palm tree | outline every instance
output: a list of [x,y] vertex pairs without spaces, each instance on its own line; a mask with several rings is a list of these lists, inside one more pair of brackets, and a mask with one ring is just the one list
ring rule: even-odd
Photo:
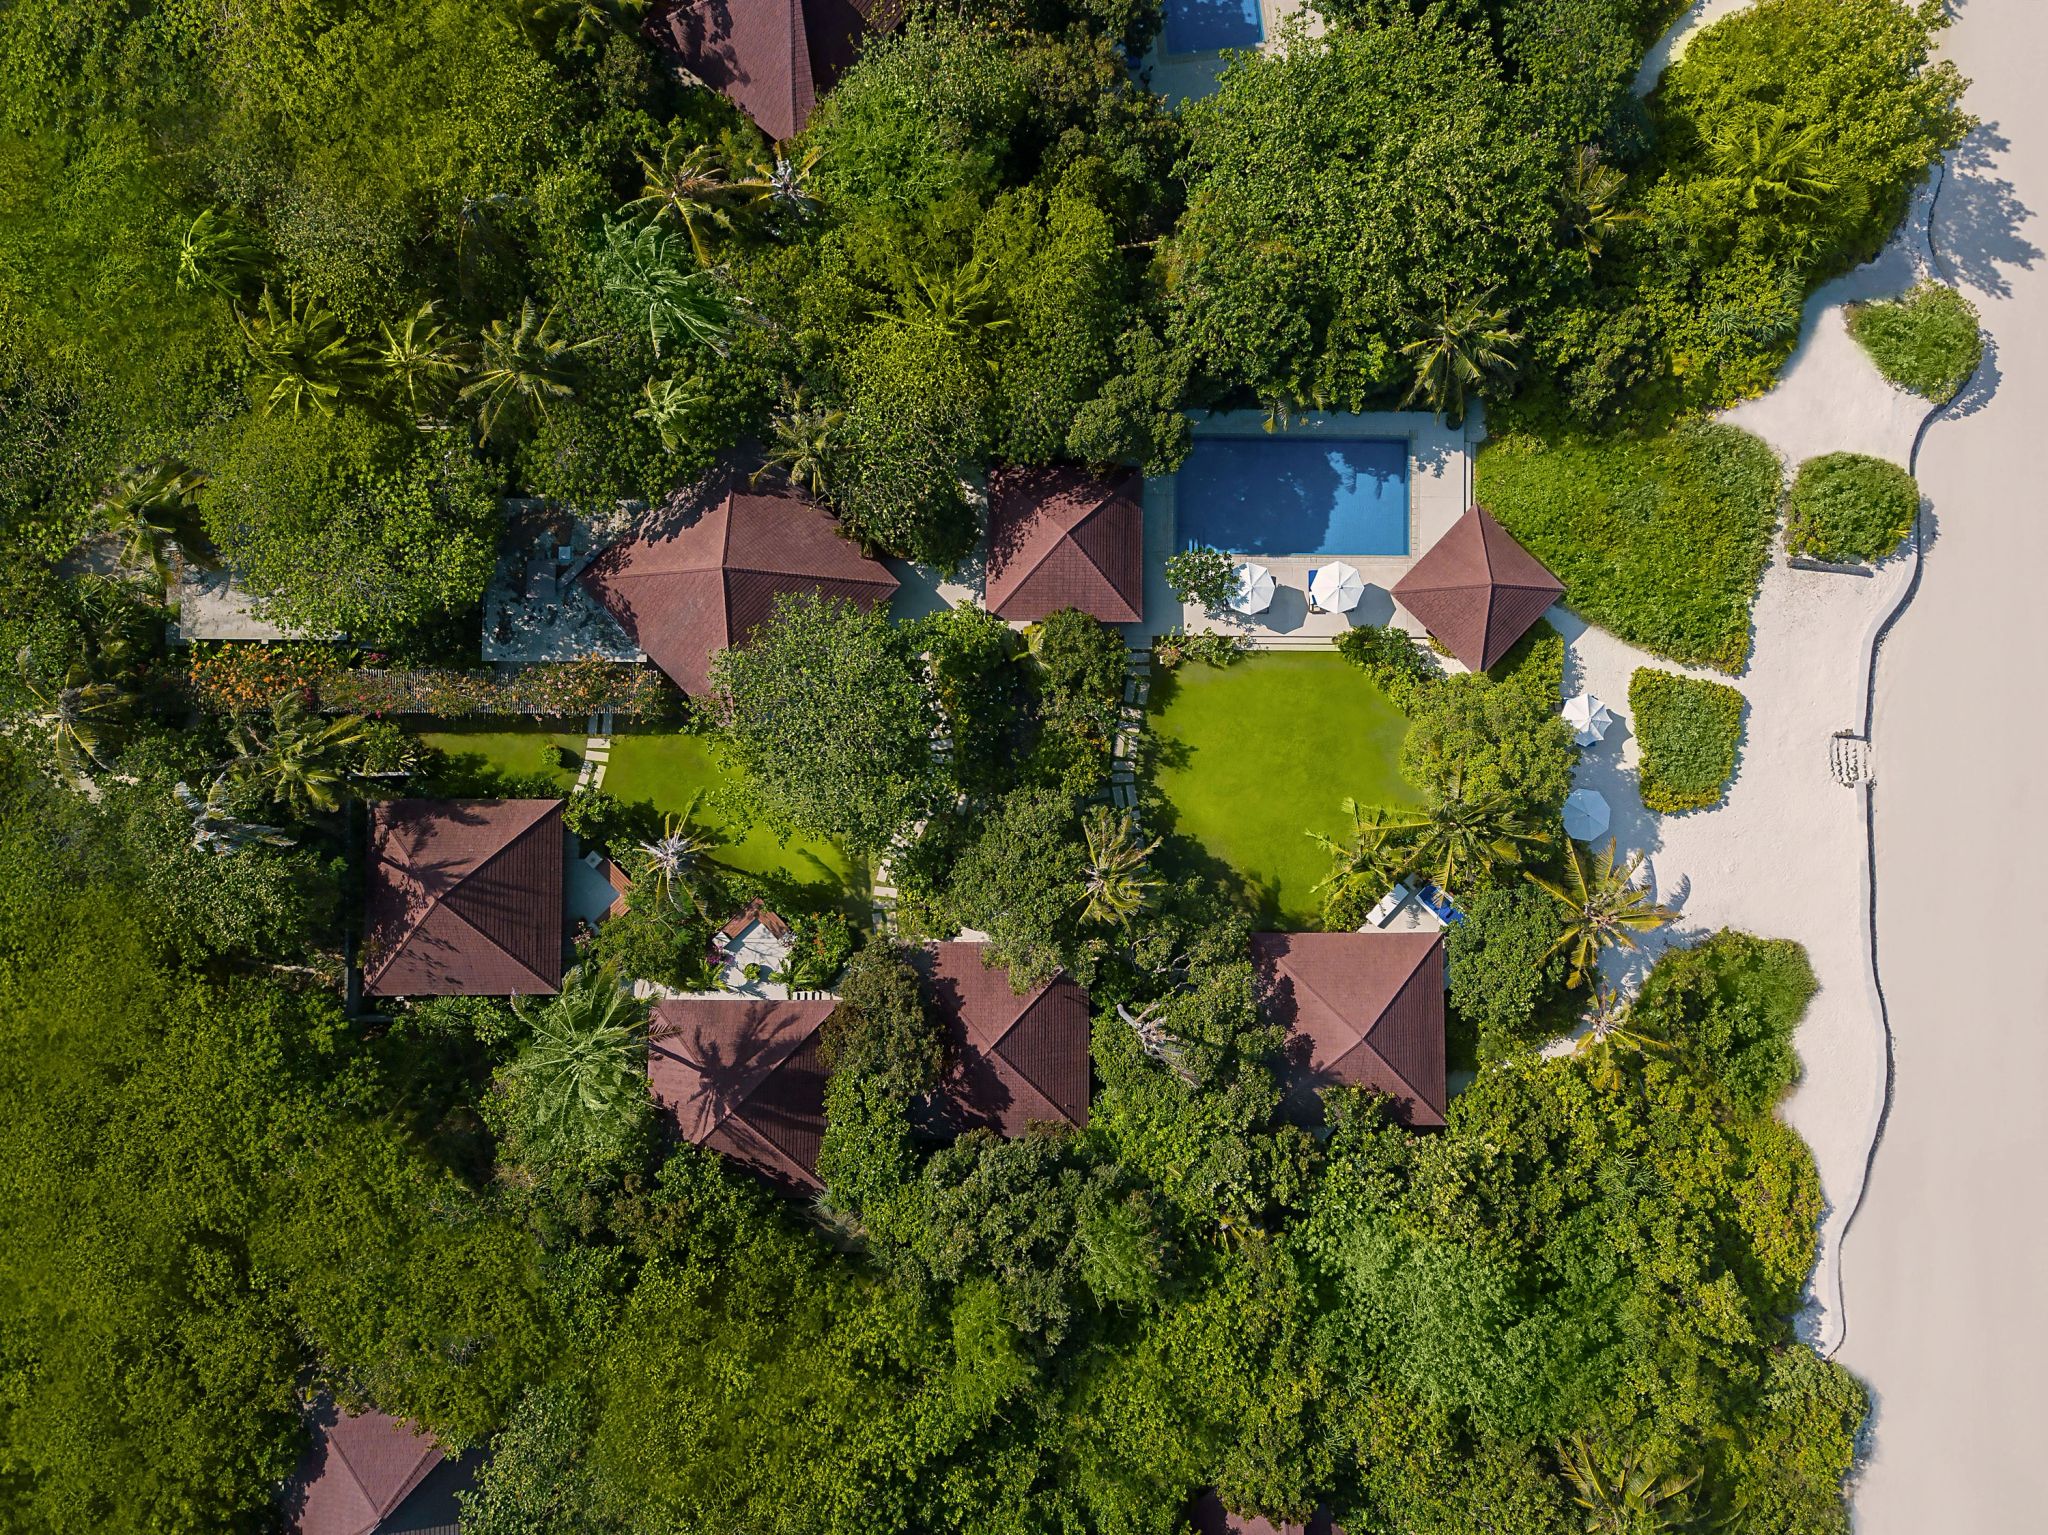
[[741,303],[715,272],[686,269],[687,257],[679,248],[676,234],[652,222],[638,225],[608,224],[605,229],[606,249],[598,260],[604,288],[616,304],[643,317],[657,358],[664,339],[695,340],[724,355],[738,320]]
[[472,350],[445,326],[439,318],[437,301],[428,300],[396,329],[387,323],[381,327],[383,343],[375,358],[395,402],[419,421],[435,420],[455,395]]
[[169,577],[166,544],[177,535],[181,518],[195,507],[197,494],[206,482],[204,474],[173,459],[123,469],[96,506],[111,532],[121,539],[121,557],[129,565],[149,567],[161,582]]
[[1453,311],[1447,307],[1420,338],[1402,348],[1402,354],[1412,361],[1415,371],[1413,382],[1400,403],[1405,406],[1422,399],[1436,415],[1456,425],[1464,416],[1467,392],[1489,376],[1510,374],[1514,368],[1507,351],[1520,337],[1509,328],[1506,311],[1488,311],[1468,303]]
[[1797,127],[1784,109],[1772,109],[1746,126],[1725,126],[1710,139],[1710,156],[1717,171],[1742,183],[1742,207],[1753,212],[1794,202],[1818,203],[1840,185],[1817,169],[1823,145],[1818,126]]
[[1410,861],[1409,845],[1421,823],[1418,816],[1377,806],[1366,806],[1347,796],[1339,806],[1352,821],[1351,831],[1341,840],[1313,830],[1306,834],[1332,858],[1332,871],[1317,887],[1323,898],[1325,914],[1336,921],[1366,903],[1376,901],[1405,873]]
[[757,162],[752,167],[754,196],[774,213],[799,219],[809,216],[817,208],[817,200],[809,191],[810,181],[823,152],[820,147],[812,147],[796,162],[777,152],[772,166]]
[[1586,1027],[1577,1044],[1577,1052],[1608,1066],[1621,1054],[1668,1054],[1672,1046],[1655,1024],[1635,1019],[1631,998],[1613,988],[1596,983],[1584,1020]]
[[845,411],[811,403],[799,389],[785,408],[777,412],[771,424],[771,434],[762,465],[751,478],[755,483],[771,469],[780,471],[790,484],[806,489],[814,496],[823,497],[827,492],[838,457],[836,434],[845,417]]
[[680,813],[671,813],[665,818],[662,836],[658,840],[639,844],[638,851],[645,858],[640,878],[647,880],[653,901],[678,906],[688,904],[701,916],[709,916],[709,902],[716,889],[715,852],[721,843],[695,819],[703,794],[699,790]]
[[230,729],[230,741],[237,754],[224,768],[225,775],[262,784],[274,801],[297,813],[332,812],[339,807],[345,790],[347,753],[364,739],[367,723],[360,715],[323,720],[311,714],[297,695],[285,694],[272,701],[269,734],[262,735],[246,720],[237,721]]
[[1160,844],[1158,839],[1142,844],[1134,816],[1128,809],[1114,810],[1105,805],[1092,806],[1082,821],[1087,851],[1082,920],[1126,929],[1149,902],[1151,893],[1162,883],[1146,869],[1147,860]]
[[698,263],[711,266],[713,236],[733,231],[732,204],[755,196],[755,185],[733,183],[704,146],[694,146],[679,154],[673,145],[657,160],[636,150],[643,174],[643,193],[626,206],[647,211],[655,221],[676,223],[687,235]]
[[196,216],[180,238],[176,286],[184,292],[210,292],[232,296],[256,269],[262,257],[261,245],[243,225],[208,208]]
[[530,1095],[536,1125],[567,1142],[600,1140],[602,1127],[615,1122],[645,1098],[645,1072],[642,1053],[646,1037],[645,1009],[608,969],[584,964],[569,971],[558,994],[540,1004],[523,997],[514,1000],[514,1012],[531,1026],[530,1038],[507,1071]]
[[1573,840],[1567,843],[1566,880],[1559,884],[1529,872],[1526,877],[1553,897],[1563,909],[1565,926],[1549,953],[1568,953],[1572,967],[1567,984],[1574,989],[1596,973],[1601,954],[1610,947],[1631,950],[1637,946],[1636,934],[1651,931],[1675,919],[1676,913],[1656,903],[1649,892],[1633,882],[1647,854],[1639,849],[1617,868],[1615,842],[1612,838],[1604,851],[1590,857],[1585,846]]
[[17,667],[23,687],[39,708],[36,723],[50,732],[51,761],[60,774],[75,785],[87,776],[86,767],[106,768],[102,755],[116,739],[133,701],[127,689],[115,682],[95,680],[82,662],[71,664],[60,687],[48,692],[39,684],[33,668],[31,648],[25,645],[17,655]]
[[947,275],[918,274],[913,289],[903,297],[900,312],[872,311],[875,318],[929,329],[950,340],[966,342],[1009,327],[1012,321],[999,315],[990,276],[975,262]]
[[692,412],[710,403],[710,397],[700,379],[691,377],[682,379],[649,379],[643,385],[644,405],[633,412],[634,419],[648,422],[656,429],[665,450],[675,452],[684,440],[684,425]]
[[255,371],[253,385],[258,402],[266,415],[287,408],[294,417],[308,410],[330,416],[343,395],[363,388],[369,380],[372,364],[364,349],[348,335],[339,317],[314,300],[290,294],[286,307],[280,310],[268,288],[264,289],[257,314],[236,317]]
[[1618,206],[1627,181],[1626,172],[1605,163],[1596,145],[1580,147],[1567,174],[1564,191],[1567,219],[1581,247],[1590,258],[1601,255],[1606,238],[1628,223],[1639,221],[1643,214]]
[[284,847],[295,846],[297,839],[279,827],[243,821],[235,817],[230,806],[229,780],[225,774],[216,777],[204,801],[183,781],[173,784],[173,797],[193,819],[193,847],[220,855],[233,853],[254,844]]
[[1448,892],[1460,887],[1465,875],[1472,871],[1491,872],[1497,865],[1518,863],[1525,850],[1549,845],[1549,837],[1531,825],[1512,795],[1502,791],[1467,797],[1461,777],[1453,779],[1448,793],[1438,796],[1419,817],[1411,866]]
[[480,338],[480,365],[472,379],[458,392],[458,399],[481,401],[479,423],[486,438],[493,435],[508,408],[518,415],[546,418],[548,401],[573,396],[573,357],[593,344],[592,340],[570,343],[554,332],[554,311],[539,312],[530,297],[524,300],[517,323],[495,319]]
[[1559,1462],[1583,1516],[1583,1527],[1588,1535],[1651,1535],[1676,1528],[1685,1510],[1682,1499],[1699,1479],[1699,1471],[1659,1473],[1653,1470],[1639,1450],[1624,1451],[1618,1458],[1596,1455],[1583,1436],[1576,1436],[1559,1451]]

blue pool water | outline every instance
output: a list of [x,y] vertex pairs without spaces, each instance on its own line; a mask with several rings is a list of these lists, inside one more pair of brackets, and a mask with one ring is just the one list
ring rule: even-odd
[[1198,437],[1175,480],[1175,531],[1178,544],[1207,544],[1233,553],[1280,555],[1406,555],[1409,551],[1408,451],[1406,441],[1391,439],[1236,438]]
[[1264,36],[1258,0],[1165,0],[1165,49],[1169,54],[1206,53],[1228,48],[1250,48],[1260,43]]

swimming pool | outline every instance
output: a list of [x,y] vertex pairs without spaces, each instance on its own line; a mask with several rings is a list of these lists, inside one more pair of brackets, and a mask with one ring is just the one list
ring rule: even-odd
[[1176,543],[1205,544],[1239,554],[1397,556],[1409,553],[1409,456],[1405,439],[1255,438],[1198,437],[1174,481]]
[[1259,0],[1165,0],[1165,51],[1170,54],[1204,53],[1229,48],[1248,48],[1258,45],[1264,37]]

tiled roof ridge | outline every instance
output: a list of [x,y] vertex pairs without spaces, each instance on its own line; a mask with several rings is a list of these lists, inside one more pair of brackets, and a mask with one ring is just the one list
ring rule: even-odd
[[[810,1030],[786,1029],[784,1038],[775,1041],[776,1051],[763,1053],[772,1056],[770,1064],[758,1067],[742,1091],[732,1094],[729,1102],[716,1105],[716,1114],[705,1128],[700,1140],[705,1139],[736,1120],[760,1140],[772,1146],[772,1141],[749,1124],[741,1112],[754,1095],[797,1054],[830,1016],[829,1012]],[[665,1048],[667,1041],[674,1037],[674,1030],[663,1034],[658,1023],[648,1032],[648,1046],[687,1067],[692,1064],[674,1050]],[[789,1001],[777,1002],[735,997],[730,1000],[731,1005],[773,1008],[792,1005]],[[778,1157],[788,1163],[788,1158],[775,1148]]]
[[1032,1013],[1050,997],[1053,987],[1066,974],[1062,969],[1057,971],[1025,997],[1023,1005],[1001,1034],[991,1042],[988,1048],[1001,1057],[1005,1064],[1039,1096],[1042,1101],[1063,1119],[1071,1121],[1066,1109],[1052,1093],[1028,1071],[1021,1062],[1001,1048]]

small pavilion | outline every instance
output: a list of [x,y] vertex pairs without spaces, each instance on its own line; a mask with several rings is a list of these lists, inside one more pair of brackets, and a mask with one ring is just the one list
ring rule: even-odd
[[809,593],[845,599],[868,611],[889,599],[899,583],[886,566],[862,553],[823,507],[786,485],[751,489],[743,480],[729,479],[643,515],[632,531],[593,560],[581,577],[641,650],[685,692],[698,696],[710,691],[711,658],[720,650],[744,644],[783,593]]
[[481,1453],[451,1456],[417,1426],[373,1409],[349,1415],[323,1396],[308,1417],[310,1444],[281,1500],[286,1527],[294,1535],[435,1535],[455,1529],[459,1512],[456,1494],[472,1486]]
[[1035,622],[1062,608],[1076,608],[1106,623],[1136,623],[1143,617],[1143,535],[1142,478],[1133,470],[1105,480],[1073,465],[999,467],[989,474],[989,549],[985,598],[989,611],[1008,621]]
[[1283,1112],[1303,1123],[1321,1121],[1320,1089],[1340,1085],[1361,1086],[1386,1095],[1393,1118],[1410,1129],[1443,1127],[1448,1106],[1443,948],[1439,933],[1422,931],[1255,934],[1250,942],[1259,1002],[1267,1017],[1285,1030],[1284,1067],[1288,1096]]
[[682,71],[728,97],[774,142],[786,142],[804,129],[819,99],[854,61],[865,34],[891,30],[902,19],[899,0],[671,0],[657,7],[643,26],[646,34]]
[[648,1082],[657,1105],[685,1140],[717,1151],[792,1195],[808,1198],[822,1187],[815,1171],[825,1126],[825,1070],[820,1053],[819,1031],[838,1005],[833,998],[765,1000],[712,996],[669,1000],[655,1006],[649,1034]]
[[924,979],[928,1009],[946,1034],[948,1063],[945,1076],[925,1115],[925,1129],[945,1135],[984,1127],[1006,1137],[1020,1137],[1034,1122],[1086,1126],[1090,1099],[1090,1006],[1087,992],[1063,974],[1018,994],[1006,969],[987,963],[984,944],[974,942],[933,943],[910,955]]
[[1391,595],[1470,671],[1482,671],[1494,666],[1564,593],[1563,584],[1484,509],[1474,505],[1393,586]]

